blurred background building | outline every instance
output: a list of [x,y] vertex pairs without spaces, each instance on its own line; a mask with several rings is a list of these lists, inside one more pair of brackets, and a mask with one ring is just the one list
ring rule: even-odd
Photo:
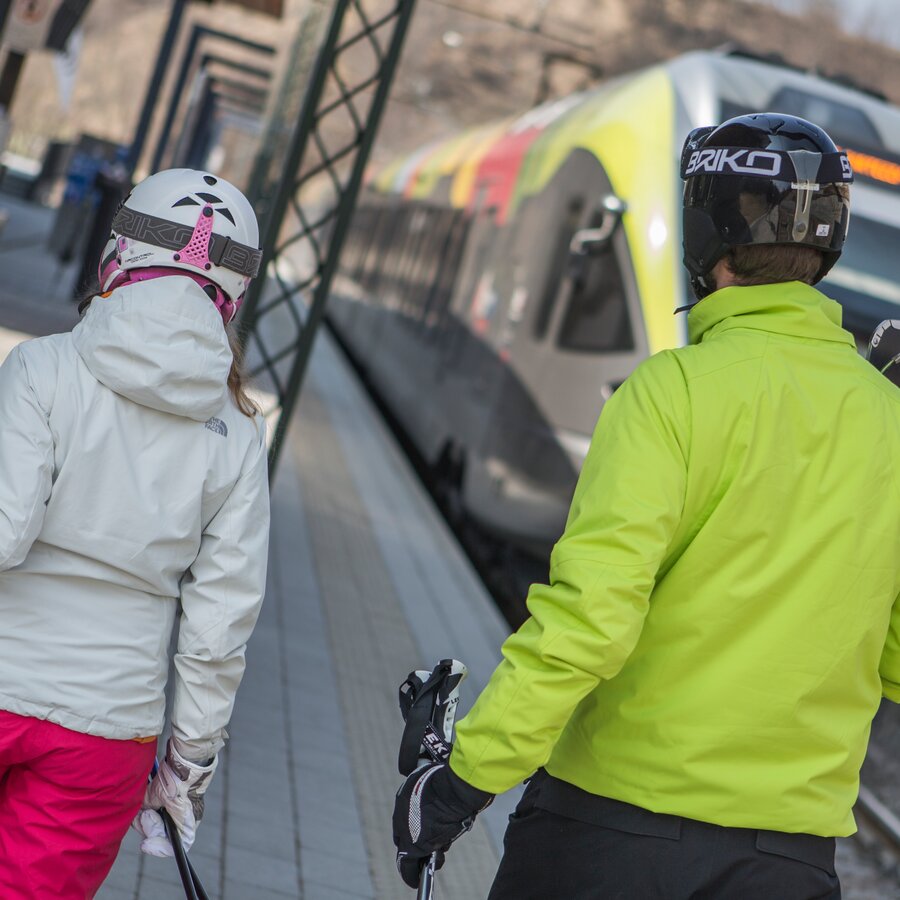
[[[884,4],[868,3],[865,16],[842,17],[841,6],[824,0],[781,0],[777,3],[740,0],[568,0],[420,0],[373,159],[382,160],[473,124],[512,114],[634,68],[690,50],[733,44],[763,55],[776,53],[795,66],[849,79],[900,103],[900,52],[891,44],[893,18]],[[53,142],[73,142],[83,133],[121,146],[131,143],[172,4],[155,0],[81,0],[84,11],[66,43],[67,53],[45,48],[29,50],[12,98],[6,144],[8,164],[36,173]],[[258,51],[213,37],[204,38],[185,85],[164,161],[171,161],[190,116],[188,106],[202,102],[204,79],[217,78],[230,90],[232,102],[221,114],[210,164],[239,183],[246,183],[266,117],[277,97],[279,81],[295,60],[298,37],[304,18],[320,4],[317,0],[250,0],[246,3],[188,3],[138,172],[151,164],[183,55],[197,25],[247,38],[275,49],[274,59],[264,60]],[[8,0],[6,6],[52,7],[54,0]],[[234,69],[235,64],[272,69],[271,79]],[[226,62],[207,60],[203,77],[198,74],[203,54],[223,56]],[[12,51],[4,41],[3,57]]]

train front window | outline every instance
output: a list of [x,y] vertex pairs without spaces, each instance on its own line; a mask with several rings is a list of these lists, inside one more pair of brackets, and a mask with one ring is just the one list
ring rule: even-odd
[[534,322],[533,331],[535,338],[542,339],[546,334],[557,300],[561,293],[569,254],[569,246],[581,220],[585,201],[578,196],[570,199],[566,207],[560,227],[557,232],[555,243],[550,245],[552,254],[546,273],[543,289]]
[[827,132],[837,143],[847,143],[852,146],[879,149],[883,147],[883,142],[874,124],[865,112],[848,104],[823,97],[816,94],[790,87],[784,87],[777,92],[770,102],[771,108],[775,111],[801,117],[816,124]]
[[[773,97],[764,105],[769,111],[798,116],[819,125],[840,145],[869,150],[883,150],[884,143],[875,125],[864,111],[849,105],[812,93],[789,87],[784,87],[777,91]],[[727,99],[721,99],[721,117],[722,121],[738,116],[761,111]]]
[[597,256],[587,257],[577,274],[573,276],[568,306],[559,334],[558,345],[563,349],[579,352],[612,353],[633,350],[635,345],[628,309],[624,281],[614,246],[611,244]]
[[844,327],[851,331],[861,344],[866,342],[877,324],[884,319],[900,317],[900,257],[897,252],[900,242],[900,227],[851,214],[849,234],[840,260],[819,286],[825,293],[841,303],[844,311],[843,318]]

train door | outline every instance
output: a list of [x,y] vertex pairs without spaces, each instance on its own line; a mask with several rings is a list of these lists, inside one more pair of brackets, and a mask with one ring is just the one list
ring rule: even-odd
[[646,353],[646,343],[633,271],[623,230],[616,227],[624,210],[596,156],[580,149],[573,152],[543,192],[524,201],[518,213],[513,252],[520,280],[506,309],[509,335],[504,339],[509,373],[490,428],[466,491],[466,499],[493,527],[513,527],[517,540],[544,552],[562,529],[577,476],[602,404]]
[[535,399],[556,432],[570,432],[583,438],[591,435],[602,404],[648,352],[637,287],[625,232],[618,226],[626,210],[627,198],[617,197],[598,159],[584,152],[576,153],[560,176],[556,188],[569,198],[563,215],[556,225],[557,241],[547,286],[534,311],[527,349],[539,360],[529,381]]

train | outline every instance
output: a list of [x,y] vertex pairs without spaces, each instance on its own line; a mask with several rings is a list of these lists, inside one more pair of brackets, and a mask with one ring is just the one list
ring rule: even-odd
[[849,155],[855,171],[849,234],[841,260],[819,287],[843,305],[845,326],[863,343],[880,320],[900,317],[900,110],[870,91],[739,52],[698,51],[625,75],[506,120],[474,128],[399,158],[368,178],[347,237],[329,305],[329,324],[431,472],[452,490],[462,511],[486,534],[544,560],[563,529],[574,486],[603,404],[645,356],[686,343],[686,313],[673,314],[692,297],[681,259],[680,149],[689,130],[748,112],[768,111],[799,115],[821,125]]

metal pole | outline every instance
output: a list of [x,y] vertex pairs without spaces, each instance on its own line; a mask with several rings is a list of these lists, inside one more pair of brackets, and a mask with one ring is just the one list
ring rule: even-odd
[[[309,6],[300,23],[295,38],[290,47],[288,57],[290,61],[285,72],[282,76],[275,101],[248,180],[247,196],[260,218],[261,233],[265,233],[267,218],[271,211],[263,207],[264,193],[280,131],[287,131],[287,125],[289,103],[302,86],[301,79],[306,72],[306,61],[314,50],[313,43],[319,31],[319,24],[324,14],[323,1],[319,0]],[[297,103],[297,113],[302,103]],[[290,113],[296,112],[290,107]]]
[[275,204],[268,214],[262,245],[263,251],[259,277],[251,282],[244,300],[240,330],[244,344],[253,326],[269,263],[273,260],[279,230],[292,195],[292,185],[304,156],[309,137],[315,124],[317,107],[333,58],[334,50],[339,38],[349,0],[337,0],[329,24],[327,33],[316,57],[299,118],[294,130]]
[[25,59],[25,54],[15,51],[9,51],[0,74],[0,107],[9,110]]
[[131,174],[138,165],[149,130],[153,114],[156,107],[164,78],[172,53],[188,0],[174,0],[167,28],[162,40],[155,67],[148,87],[140,117],[125,165]]
[[[314,295],[314,299],[300,337],[295,359],[282,404],[283,408],[292,409],[301,388],[317,331],[323,317],[332,279],[337,266],[341,246],[352,216],[365,168],[376,133],[376,127],[371,127],[363,132],[351,175],[341,198],[338,214],[336,218],[329,253]],[[396,68],[416,0],[401,0],[403,7],[399,14],[389,49],[382,64],[382,77],[379,81],[369,112],[368,121],[377,125],[387,101],[392,83],[391,75]],[[270,452],[270,472],[273,467],[282,440],[289,424],[289,416],[280,415]],[[277,236],[276,223],[280,223],[287,201],[285,196],[282,208],[270,221],[270,230]],[[259,290],[253,300],[258,304]],[[328,72],[326,65],[322,77]]]
[[216,101],[211,80],[207,78],[203,87],[203,94],[190,136],[188,140],[186,152],[182,160],[177,161],[177,165],[195,169],[201,167],[206,149],[209,145],[215,115]]

